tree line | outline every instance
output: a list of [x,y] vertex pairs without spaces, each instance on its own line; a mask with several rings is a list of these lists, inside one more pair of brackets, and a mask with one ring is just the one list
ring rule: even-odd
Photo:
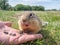
[[[57,11],[57,9],[51,9],[45,10],[45,7],[43,6],[32,6],[28,5],[18,4],[17,5],[13,7],[10,5],[9,6],[8,0],[0,0],[0,10],[8,10],[21,11]],[[59,9],[59,11],[60,11],[60,10]]]
[[46,9],[42,6],[32,6],[20,4],[18,4],[14,7],[13,8],[10,4],[9,6],[8,0],[0,0],[0,10],[9,10],[22,11],[27,11],[25,10],[33,11],[31,10],[36,11],[41,11],[39,10],[43,11]]
[[24,10],[25,11],[26,10],[33,11],[31,10],[36,11],[44,11],[46,9],[42,6],[32,6],[20,4],[19,4],[14,7],[15,9],[15,10],[19,11],[20,10]]

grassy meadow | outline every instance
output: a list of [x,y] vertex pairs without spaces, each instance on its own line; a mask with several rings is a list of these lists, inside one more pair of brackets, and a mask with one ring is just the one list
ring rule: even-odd
[[[49,24],[45,27],[43,27],[43,30],[42,28],[41,32],[43,35],[43,40],[37,40],[25,43],[26,44],[20,44],[23,45],[60,45],[60,11],[32,11],[35,13],[39,16],[40,19],[41,17],[41,20],[49,22],[47,23]],[[22,14],[20,13],[24,13],[24,11],[0,11],[0,20],[3,21],[11,21],[13,23],[12,26],[14,28],[18,29],[18,23],[17,25],[18,18],[17,17],[19,13]]]

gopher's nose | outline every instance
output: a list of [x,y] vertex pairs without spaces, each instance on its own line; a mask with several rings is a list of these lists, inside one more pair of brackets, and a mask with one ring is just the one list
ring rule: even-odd
[[23,20],[23,22],[26,22],[26,20]]

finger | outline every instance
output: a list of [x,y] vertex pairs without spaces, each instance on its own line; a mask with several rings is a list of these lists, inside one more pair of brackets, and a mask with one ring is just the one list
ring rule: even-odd
[[22,36],[18,39],[19,44],[20,43],[25,43],[25,42],[37,39],[42,39],[43,36],[40,34],[32,34],[30,35],[26,34]]

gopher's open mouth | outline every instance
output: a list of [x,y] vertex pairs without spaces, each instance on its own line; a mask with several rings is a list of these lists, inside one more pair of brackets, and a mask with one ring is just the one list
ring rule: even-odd
[[23,32],[24,33],[32,34],[32,30],[31,30],[27,28],[28,29],[24,29]]
[[29,25],[28,23],[24,22],[20,24],[26,27],[30,26]]
[[26,24],[24,25],[27,27],[30,25]]

